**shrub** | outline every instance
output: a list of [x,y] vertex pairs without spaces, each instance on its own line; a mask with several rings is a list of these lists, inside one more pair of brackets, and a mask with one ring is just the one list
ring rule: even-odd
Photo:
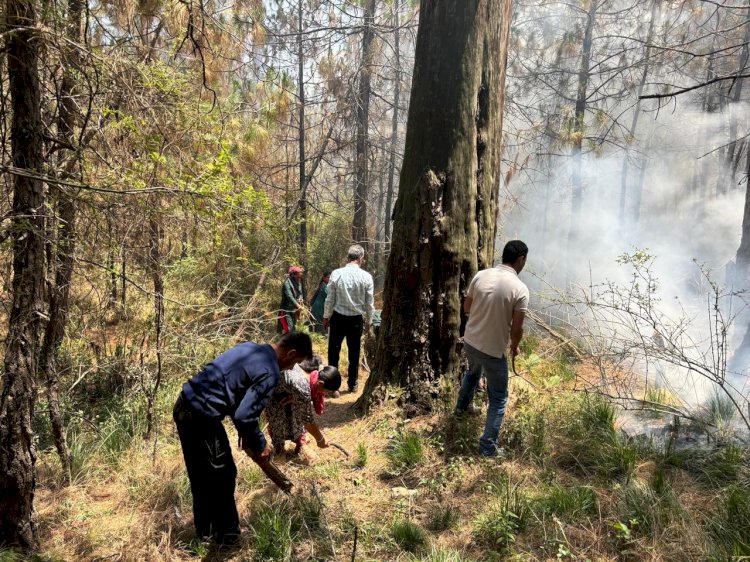
[[547,421],[545,408],[539,404],[540,396],[536,393],[523,390],[518,393],[518,398],[514,414],[506,419],[502,428],[502,441],[509,448],[520,453],[520,456],[536,462],[542,462],[548,457],[547,432]]
[[488,491],[496,498],[489,510],[477,517],[474,522],[474,537],[481,543],[491,548],[495,548],[502,553],[507,551],[516,541],[516,535],[526,528],[531,514],[527,500],[522,495],[517,484],[512,486],[509,475],[503,473],[500,478],[488,485]]
[[715,548],[722,559],[744,559],[750,556],[750,490],[747,486],[731,485],[723,491],[720,500],[720,508],[717,514],[709,523],[710,534],[715,538]]
[[359,442],[356,449],[355,454],[354,465],[361,468],[367,464],[367,448],[364,442]]
[[315,530],[320,529],[323,525],[324,518],[323,509],[323,505],[317,496],[310,494],[301,494],[295,496],[293,502],[296,516],[299,519],[300,523],[310,530]]
[[555,458],[558,464],[587,476],[595,475],[606,478],[629,477],[632,473],[640,454],[639,447],[630,439],[615,430],[615,407],[598,396],[587,395],[575,401],[569,407],[557,412],[557,417],[562,427],[562,438],[555,452]]
[[415,552],[424,547],[427,542],[427,537],[423,529],[418,525],[410,521],[404,520],[396,520],[391,527],[391,534],[396,543],[404,550],[411,552]]
[[532,502],[531,509],[540,516],[555,516],[564,521],[574,521],[584,516],[595,513],[597,501],[595,493],[592,488],[585,486],[578,486],[566,487],[558,485],[552,485],[545,496],[536,499]]
[[260,561],[285,561],[291,558],[293,541],[297,538],[300,526],[298,520],[292,516],[287,504],[279,502],[262,503],[254,515],[251,525],[256,544],[256,558]]
[[683,518],[684,511],[680,503],[667,482],[659,479],[659,492],[651,486],[639,481],[632,482],[622,488],[619,494],[619,502],[620,520],[638,523],[630,526],[631,533],[636,535],[656,537],[674,521]]
[[742,473],[747,462],[745,451],[737,445],[732,444],[709,451],[694,450],[675,452],[668,456],[667,461],[690,472],[707,484],[718,487],[725,486],[736,482]]
[[453,528],[458,522],[460,518],[459,512],[455,507],[448,505],[440,505],[431,511],[429,518],[428,528],[433,531],[440,532]]
[[414,562],[469,562],[468,558],[465,558],[458,552],[454,550],[442,548],[432,547],[430,552],[422,556],[414,556],[410,559]]
[[421,463],[424,457],[424,452],[421,438],[417,433],[399,431],[391,441],[386,454],[389,461],[389,467],[395,473],[399,473],[412,468]]

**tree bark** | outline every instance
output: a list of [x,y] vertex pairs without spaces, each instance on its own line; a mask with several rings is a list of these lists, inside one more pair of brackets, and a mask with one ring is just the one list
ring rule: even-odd
[[368,146],[369,105],[370,101],[374,30],[375,0],[366,0],[364,18],[364,25],[362,45],[362,58],[359,76],[359,86],[356,105],[357,126],[356,145],[354,212],[352,227],[352,241],[362,244],[367,249],[367,202],[369,194],[369,182],[368,171],[369,167]]
[[[67,322],[70,287],[74,265],[76,204],[72,195],[55,185],[51,185],[49,192],[57,207],[57,217],[53,216],[52,225],[55,240],[48,265],[50,270],[48,291],[49,305],[48,317],[41,356],[41,370],[46,376],[49,415],[55,446],[59,456],[65,484],[69,484],[71,480],[71,460],[67,444],[66,431],[60,405],[59,389],[58,352],[64,336]],[[77,55],[74,47],[67,47],[63,53],[63,76],[59,92],[58,125],[58,136],[64,145],[70,143],[74,136],[76,116],[76,105],[73,97],[75,84],[72,71],[76,64]],[[81,0],[69,0],[67,35],[73,45],[81,40],[81,19],[83,7]],[[63,148],[59,151],[61,163],[69,156],[69,150]],[[66,180],[71,175],[66,173]]]
[[[5,353],[2,392],[0,396],[0,544],[30,549],[36,546],[33,500],[35,489],[35,452],[31,425],[34,412],[42,328],[44,279],[45,271],[44,229],[45,201],[44,186],[40,180],[16,175],[13,179],[13,221],[11,235],[13,242],[13,291]],[[38,174],[43,171],[43,132],[40,105],[40,85],[38,73],[39,44],[34,3],[30,0],[7,0],[5,8],[6,53],[12,112],[11,131],[11,154],[14,167]]]
[[442,376],[459,376],[459,336],[462,296],[476,270],[492,266],[496,228],[504,87],[511,8],[510,0],[466,0],[460,3],[425,0],[421,6],[406,142],[396,206],[392,246],[384,289],[384,309],[374,368],[358,406],[367,408],[375,397],[375,391],[390,383],[405,387],[405,407],[407,415],[432,409]]
[[395,0],[393,8],[394,14],[394,87],[393,110],[392,117],[387,192],[386,197],[385,240],[386,245],[390,244],[391,238],[391,228],[394,187],[394,183],[396,172],[396,157],[398,142],[399,109],[401,84],[400,51],[400,0]]
[[[743,216],[741,240],[736,257],[736,261],[735,284],[743,288],[747,288],[748,284],[750,268],[750,182],[746,182],[746,193]],[[750,151],[748,151],[747,164],[747,173],[750,174]]]
[[[147,424],[145,439],[150,439],[153,430],[155,402],[161,382],[162,370],[162,338],[164,311],[164,285],[162,271],[162,254],[161,250],[162,230],[158,214],[153,214],[149,221],[149,247],[148,262],[154,290],[154,319],[156,358],[157,362],[156,371],[153,382],[143,380],[143,387],[147,400],[146,420]],[[159,212],[158,198],[153,205],[154,211]],[[141,374],[145,378],[145,371]]]

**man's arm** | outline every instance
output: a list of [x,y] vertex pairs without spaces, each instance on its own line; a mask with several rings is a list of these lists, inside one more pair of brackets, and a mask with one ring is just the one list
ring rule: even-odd
[[279,378],[273,373],[267,373],[259,379],[255,385],[248,390],[233,415],[233,421],[241,437],[241,446],[248,455],[262,455],[269,448],[264,435],[260,428],[259,419],[262,412],[265,408],[271,395],[278,384]]
[[516,357],[520,352],[519,346],[523,335],[523,324],[525,317],[526,309],[522,310],[514,310],[511,325],[511,339],[510,346],[512,357]]
[[464,300],[463,305],[464,312],[468,315],[470,312],[472,305],[473,301],[473,297],[466,296]]

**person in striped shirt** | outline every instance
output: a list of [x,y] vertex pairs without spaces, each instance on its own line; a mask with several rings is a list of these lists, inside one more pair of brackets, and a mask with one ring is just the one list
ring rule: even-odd
[[372,275],[361,268],[364,258],[364,248],[356,243],[348,249],[348,262],[345,266],[335,270],[331,273],[324,310],[323,323],[325,329],[330,329],[328,351],[328,364],[338,368],[342,342],[346,339],[348,350],[348,387],[350,392],[356,392],[358,387],[358,374],[361,346],[362,331],[369,331],[374,311],[374,285]]

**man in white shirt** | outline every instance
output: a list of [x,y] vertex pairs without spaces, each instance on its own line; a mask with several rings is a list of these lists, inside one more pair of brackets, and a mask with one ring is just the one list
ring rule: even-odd
[[356,392],[358,385],[358,374],[362,332],[369,329],[374,310],[374,285],[372,275],[361,269],[364,259],[364,248],[356,243],[349,248],[347,265],[331,272],[323,317],[324,329],[330,328],[328,352],[328,364],[338,368],[341,346],[345,337],[347,342],[349,363],[348,370],[348,386],[350,392]]
[[507,242],[503,252],[501,265],[478,272],[469,285],[464,302],[464,310],[469,316],[464,335],[464,347],[470,366],[464,375],[454,413],[459,415],[467,411],[472,402],[478,382],[483,372],[487,380],[488,408],[484,432],[479,442],[481,455],[492,457],[497,456],[501,450],[497,444],[500,427],[503,421],[508,394],[508,373],[507,350],[510,343],[510,352],[513,359],[520,353],[519,346],[523,333],[522,325],[528,308],[529,292],[525,284],[519,280],[518,275],[525,266],[529,248],[520,239]]

